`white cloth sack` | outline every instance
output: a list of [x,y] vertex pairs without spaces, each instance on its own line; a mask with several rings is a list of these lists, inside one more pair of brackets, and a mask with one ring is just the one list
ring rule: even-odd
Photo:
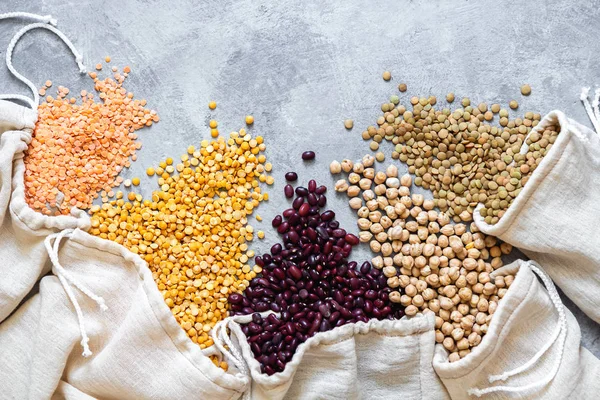
[[46,265],[48,258],[43,242],[47,235],[68,228],[89,228],[89,217],[82,211],[74,209],[71,216],[48,217],[36,212],[27,206],[24,196],[24,172],[23,153],[31,139],[32,131],[37,118],[37,112],[7,101],[0,100],[0,275],[0,323],[4,320],[18,305],[29,292],[40,277],[49,271]]
[[[562,304],[550,279],[532,262],[518,260],[493,272],[492,276],[516,274],[515,280],[499,304],[486,334],[479,345],[463,359],[450,364],[447,352],[441,345],[437,345],[433,365],[453,400],[473,398],[481,396],[486,399],[586,399],[597,398],[600,388],[600,361],[580,345],[580,330],[576,319]],[[536,274],[541,277],[548,290],[538,280]]]
[[[433,314],[395,320],[372,321],[345,325],[326,332],[319,333],[298,346],[296,353],[283,371],[272,375],[263,374],[238,323],[249,323],[251,316],[236,316],[220,322],[212,332],[216,344],[221,343],[220,337],[230,346],[231,352],[223,351],[229,362],[252,377],[251,399],[257,400],[330,399],[350,400],[355,399],[449,399],[448,395],[432,368],[432,363],[435,341],[434,327],[435,323]],[[231,331],[231,339],[221,334],[227,326]]]
[[[26,33],[36,29],[45,29],[57,35],[68,47],[74,56],[81,73],[86,72],[80,55],[66,36],[54,26],[58,23],[50,15],[44,16],[23,12],[0,13],[0,20],[18,18],[37,21],[20,29],[12,38],[6,51],[6,63],[9,70],[15,77],[29,87],[33,94],[33,100],[20,94],[0,94],[0,267],[0,323],[14,310],[30,291],[38,279],[50,270],[45,266],[48,259],[43,242],[44,238],[50,234],[65,229],[78,228],[89,229],[89,218],[84,212],[74,208],[69,216],[48,217],[38,213],[29,208],[25,201],[24,192],[24,173],[23,154],[31,140],[34,127],[38,117],[37,108],[39,101],[38,91],[32,82],[16,71],[12,63],[12,54],[17,43]],[[26,108],[2,99],[15,99],[29,104],[31,108]]]
[[[497,224],[493,225],[486,224],[477,210],[474,214],[474,220],[478,228],[484,233],[498,237],[523,251],[529,258],[537,261],[570,299],[592,319],[600,324],[600,213],[598,209],[600,202],[600,140],[597,134],[567,117],[560,110],[548,113],[533,131],[542,129],[550,123],[560,125],[560,132],[554,145],[536,169],[520,193]],[[521,152],[526,152],[525,144]]]
[[[67,231],[48,237],[55,272],[63,271],[59,276],[49,275],[41,279],[38,292],[24,303],[0,325],[0,398],[41,400],[53,398],[80,399],[96,398],[109,399],[237,399],[249,384],[247,377],[238,373],[226,372],[219,368],[192,342],[173,316],[158,290],[146,263],[139,257],[118,244],[92,236],[80,230]],[[83,357],[80,342],[82,335],[89,337],[89,347],[94,354]],[[96,302],[103,299],[108,308],[103,312]],[[82,319],[77,319],[80,311]],[[62,238],[62,247],[58,250]]]

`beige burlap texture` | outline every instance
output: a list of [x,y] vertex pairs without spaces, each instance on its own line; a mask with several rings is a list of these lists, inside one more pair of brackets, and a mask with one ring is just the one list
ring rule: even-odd
[[[475,223],[482,232],[498,237],[522,250],[528,257],[538,262],[568,297],[592,319],[600,324],[600,214],[597,210],[600,203],[600,139],[596,133],[567,117],[560,111],[553,111],[544,117],[535,130],[539,130],[550,124],[560,124],[560,133],[554,145],[536,169],[523,189],[497,224],[493,225],[486,224],[477,210],[474,214]],[[528,150],[525,144],[521,152]]]
[[48,217],[34,211],[27,206],[24,195],[24,171],[23,154],[30,140],[38,112],[0,99],[0,274],[0,322],[4,320],[18,305],[29,292],[41,276],[49,271],[47,263],[48,256],[43,243],[46,236],[64,229],[89,227],[89,219],[85,213],[75,209],[71,216]]
[[[579,326],[575,318],[563,305],[551,281],[538,265],[527,261],[518,260],[494,272],[491,276],[516,274],[516,278],[495,312],[488,331],[480,344],[467,357],[452,363],[448,362],[448,353],[441,345],[437,345],[433,364],[436,372],[443,382],[453,400],[480,397],[487,399],[593,399],[600,391],[600,361],[580,345],[581,336]],[[539,275],[544,285],[538,279]]]
[[[404,399],[450,399],[447,393],[432,367],[435,338],[433,313],[397,320],[372,320],[367,323],[350,324],[317,334],[299,346],[294,356],[283,371],[270,376],[263,374],[238,323],[251,322],[249,316],[236,316],[221,322],[213,331],[215,342],[223,351],[229,361],[252,378],[251,399],[262,400],[327,399],[351,400],[366,399],[391,399],[400,397]],[[221,347],[221,343],[230,345],[231,352]],[[231,337],[227,336],[225,327],[230,329]]]

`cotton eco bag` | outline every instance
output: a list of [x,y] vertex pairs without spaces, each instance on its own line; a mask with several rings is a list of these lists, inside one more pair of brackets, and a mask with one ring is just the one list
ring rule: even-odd
[[[493,225],[486,224],[477,209],[474,214],[474,220],[478,228],[484,233],[498,237],[522,250],[528,257],[538,262],[570,299],[592,319],[600,324],[600,215],[598,208],[600,201],[600,139],[593,131],[568,118],[560,110],[547,114],[533,131],[539,131],[549,124],[560,124],[560,132],[554,145],[544,158],[520,193],[497,224]],[[527,152],[526,145],[520,152]]]
[[[449,399],[448,395],[433,370],[432,363],[435,339],[434,331],[435,317],[431,314],[396,320],[372,321],[345,325],[326,332],[318,333],[299,346],[295,354],[283,371],[270,376],[261,372],[259,364],[254,357],[239,324],[251,322],[251,316],[239,316],[231,317],[217,324],[212,333],[217,348],[221,349],[227,360],[252,378],[251,399],[261,400],[324,399],[388,399],[400,397],[404,399]],[[226,327],[230,330],[231,339],[226,332]]]
[[[40,280],[39,292],[25,302],[7,319],[0,325],[0,398],[46,400],[51,398],[82,399],[95,398],[108,399],[235,399],[241,396],[249,384],[248,378],[232,369],[233,373],[218,368],[187,335],[174,318],[157,288],[147,264],[142,259],[119,244],[92,236],[80,230],[67,230],[50,236],[46,240],[51,257],[54,275],[48,275]],[[83,344],[89,344],[89,349],[82,354]]]
[[15,71],[11,61],[13,50],[20,38],[31,29],[44,28],[60,36],[74,52],[72,45],[61,32],[46,22],[57,23],[49,16],[41,16],[25,13],[0,14],[0,19],[19,17],[43,21],[43,23],[30,24],[19,31],[12,39],[6,53],[7,65],[10,71],[34,91],[34,101],[22,95],[1,95],[0,99],[17,99],[29,103],[32,109],[26,108],[5,100],[0,100],[0,288],[0,323],[10,314],[30,291],[40,276],[48,272],[47,262],[48,258],[43,242],[46,236],[64,229],[73,228],[88,229],[90,220],[83,211],[73,209],[71,216],[48,217],[38,213],[29,208],[25,201],[24,186],[24,169],[23,155],[31,138],[37,116],[37,106],[39,99],[35,87],[31,82]]
[[0,99],[0,261],[0,323],[4,320],[18,305],[29,292],[40,277],[49,271],[47,265],[48,257],[43,243],[46,236],[67,228],[89,228],[89,219],[83,211],[74,209],[71,216],[48,217],[38,213],[29,208],[25,201],[24,192],[24,172],[23,153],[27,148],[37,116],[36,111]]
[[[487,399],[587,399],[596,398],[600,390],[600,361],[580,345],[580,330],[576,319],[562,304],[557,292],[548,276],[533,262],[518,260],[493,272],[491,277],[516,274],[516,278],[495,312],[487,333],[477,347],[463,359],[450,364],[447,352],[441,345],[437,345],[433,365],[436,372],[443,382],[453,400],[480,397]],[[538,281],[537,276],[541,278],[546,288]]]

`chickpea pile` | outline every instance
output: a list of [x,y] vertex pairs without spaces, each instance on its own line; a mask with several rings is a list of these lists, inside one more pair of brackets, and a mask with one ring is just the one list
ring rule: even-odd
[[[467,222],[472,220],[473,212],[479,203],[488,202],[486,220],[490,223],[496,223],[524,185],[523,176],[516,178],[510,175],[508,166],[520,159],[519,152],[526,137],[541,119],[540,113],[526,112],[523,118],[509,119],[509,112],[498,104],[489,106],[485,102],[473,107],[468,98],[462,99],[462,107],[452,111],[448,108],[436,109],[437,98],[433,97],[425,98],[411,97],[409,107],[399,104],[400,100],[395,94],[387,103],[382,104],[383,115],[379,117],[375,126],[369,126],[362,134],[363,139],[371,141],[370,149],[377,152],[383,140],[391,141],[395,146],[392,157],[407,164],[409,173],[416,175],[415,184],[432,191],[435,205],[450,216],[455,222]],[[558,133],[558,127],[546,127],[545,149],[553,143]],[[499,126],[493,126],[491,122],[497,113],[499,117]],[[536,158],[538,165],[545,153],[539,150]],[[447,97],[448,102],[454,101],[454,95],[450,93]],[[497,201],[491,206],[490,198]],[[511,108],[519,107],[515,101]],[[377,159],[382,159],[382,153]]]
[[253,227],[248,224],[248,217],[261,202],[268,199],[268,193],[261,193],[259,182],[273,183],[272,177],[263,174],[270,166],[262,152],[266,149],[261,136],[253,138],[243,130],[231,134],[228,140],[222,137],[212,141],[202,141],[200,149],[190,146],[177,165],[169,158],[151,171],[158,176],[159,190],[153,192],[151,199],[143,200],[141,194],[129,193],[129,203],[123,199],[114,200],[91,208],[91,234],[120,243],[147,261],[155,281],[172,313],[191,339],[202,348],[210,347],[213,343],[208,333],[214,325],[228,315],[227,297],[233,293],[241,293],[261,270],[259,266],[250,267],[247,260],[255,254],[248,247],[248,242],[253,240]]
[[450,352],[449,361],[456,361],[470,353],[471,349],[479,344],[488,329],[492,317],[500,301],[513,281],[515,276],[500,276],[492,280],[489,274],[503,265],[501,255],[511,253],[512,246],[480,233],[472,223],[469,231],[464,223],[452,224],[448,213],[435,211],[435,202],[419,194],[410,194],[412,180],[409,174],[398,178],[398,168],[391,164],[385,171],[375,171],[373,157],[368,155],[356,164],[349,160],[335,161],[329,166],[332,173],[348,172],[348,180],[342,179],[336,182],[334,190],[348,194],[350,207],[358,213],[359,240],[370,245],[371,250],[378,255],[372,259],[373,266],[382,270],[388,281],[388,286],[395,290],[390,293],[390,301],[404,305],[406,315],[412,316],[420,312],[434,312],[436,316],[436,341],[441,344]]

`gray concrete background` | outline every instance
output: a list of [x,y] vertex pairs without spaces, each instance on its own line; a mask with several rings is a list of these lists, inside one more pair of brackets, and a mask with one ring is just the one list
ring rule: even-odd
[[[399,97],[405,104],[410,96],[436,95],[441,101],[449,91],[471,98],[472,102],[498,102],[506,106],[511,99],[519,100],[520,108],[512,115],[522,115],[527,111],[544,113],[557,108],[584,124],[591,125],[579,100],[580,87],[600,85],[600,1],[547,0],[489,1],[448,0],[367,2],[352,0],[334,2],[308,1],[209,1],[111,0],[107,1],[71,0],[4,0],[0,5],[0,12],[26,11],[52,15],[59,20],[59,27],[81,52],[89,69],[110,54],[113,65],[133,68],[124,86],[159,112],[161,123],[139,132],[143,145],[133,166],[121,174],[126,178],[141,176],[144,195],[156,189],[156,182],[144,174],[145,169],[168,156],[178,158],[188,146],[210,137],[208,121],[215,117],[223,134],[244,127],[244,115],[253,114],[256,120],[249,132],[265,136],[268,158],[274,165],[275,183],[270,201],[262,204],[257,211],[265,220],[252,225],[266,232],[267,238],[252,245],[259,252],[277,241],[277,235],[270,227],[270,220],[288,205],[282,193],[284,172],[296,170],[302,184],[313,178],[331,187],[335,179],[329,175],[327,166],[332,159],[358,159],[369,151],[359,134],[378,117],[380,104],[397,92],[397,84],[405,82],[409,91]],[[13,62],[16,68],[40,87],[47,78],[76,92],[93,89],[90,78],[80,75],[66,47],[49,32],[37,30],[24,37],[16,49]],[[581,324],[584,345],[600,357],[600,328],[565,298],[566,305],[575,313]],[[343,197],[330,194],[329,206],[335,210],[342,226],[356,233],[355,218]],[[0,69],[1,93],[30,94],[2,65]],[[25,22],[17,20],[0,21],[0,59],[11,37]],[[302,150],[316,150],[316,162],[305,163],[299,158]],[[532,95],[524,99],[518,89],[524,82],[532,85]],[[371,257],[365,246],[352,254],[357,261]],[[354,119],[355,127],[350,133],[342,127],[344,118]],[[392,71],[392,82],[384,82],[380,76],[384,70]],[[211,99],[219,103],[213,113],[206,106]]]

